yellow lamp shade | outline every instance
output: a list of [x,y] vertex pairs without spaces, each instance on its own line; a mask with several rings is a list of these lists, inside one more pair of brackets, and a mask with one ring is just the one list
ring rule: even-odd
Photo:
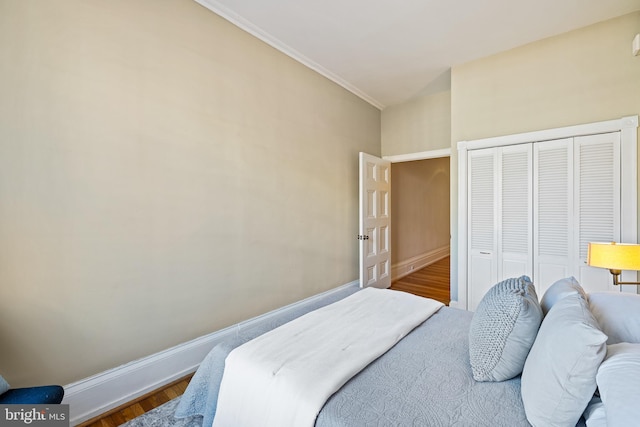
[[587,264],[591,266],[606,268],[613,270],[640,270],[640,244],[630,244],[609,242],[605,243],[597,242],[588,242],[588,249]]

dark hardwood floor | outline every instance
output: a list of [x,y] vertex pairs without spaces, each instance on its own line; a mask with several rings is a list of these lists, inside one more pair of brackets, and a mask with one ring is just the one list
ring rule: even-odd
[[446,257],[392,283],[391,289],[409,292],[418,295],[434,299],[448,305],[450,301],[450,257]]
[[[113,410],[79,425],[81,427],[116,427],[130,420],[183,394],[191,378],[188,376]],[[392,283],[391,288],[438,300],[448,305],[450,300],[450,278],[449,274],[450,268],[449,256]]]

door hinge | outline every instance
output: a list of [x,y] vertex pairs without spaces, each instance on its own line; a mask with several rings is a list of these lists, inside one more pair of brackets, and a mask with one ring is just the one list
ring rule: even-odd
[[369,236],[365,235],[358,235],[357,238],[359,240],[368,240],[369,238]]

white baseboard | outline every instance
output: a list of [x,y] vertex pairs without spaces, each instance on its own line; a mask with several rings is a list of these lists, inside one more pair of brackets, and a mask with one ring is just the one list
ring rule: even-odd
[[224,339],[234,334],[237,328],[274,316],[290,310],[297,309],[348,287],[359,287],[359,279],[344,285],[240,323],[132,362],[65,386],[65,395],[63,403],[70,405],[70,424],[74,426],[120,406],[195,371],[203,359],[214,346]]
[[391,272],[392,282],[408,275],[437,261],[450,255],[450,246],[447,245],[419,255],[393,265],[392,266]]

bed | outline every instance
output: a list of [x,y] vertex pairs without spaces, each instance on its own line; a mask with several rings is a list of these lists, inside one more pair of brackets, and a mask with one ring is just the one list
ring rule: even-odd
[[[498,381],[475,381],[470,358],[470,332],[474,327],[474,313],[445,306],[415,328],[395,345],[354,376],[328,399],[318,414],[314,425],[322,427],[369,426],[511,426],[547,425],[544,417],[561,418],[565,415],[550,407],[548,412],[527,417],[531,409],[525,410],[521,375]],[[306,312],[299,312],[294,315],[259,324],[216,346],[204,360],[175,409],[176,424],[212,426],[214,419],[227,356],[236,348]],[[586,403],[579,411],[591,416],[589,426],[606,426],[603,400],[596,398]],[[588,299],[583,291],[572,291],[577,283],[572,279],[557,286],[544,297],[554,303],[570,294],[578,294],[577,298]],[[526,389],[542,396],[548,395],[540,387],[551,390],[548,397],[553,398],[553,385],[533,383],[530,378]],[[636,297],[624,313],[618,312],[617,316],[624,319],[631,310],[640,315],[640,297]],[[549,405],[544,399],[536,404],[546,412]],[[612,312],[601,308],[613,305],[607,298],[600,306],[601,311]],[[616,399],[637,398],[637,391],[624,398],[616,394]],[[585,425],[584,417],[580,417],[571,425]],[[529,377],[541,375],[531,366]],[[633,341],[637,338],[626,335],[617,339]],[[539,345],[538,353],[549,346],[546,342]],[[349,291],[339,297],[345,297],[355,291]],[[552,304],[547,300],[547,312]],[[558,329],[556,324],[546,329]],[[599,319],[607,319],[601,313]],[[605,358],[604,353],[598,364]],[[593,382],[595,388],[595,371]]]

